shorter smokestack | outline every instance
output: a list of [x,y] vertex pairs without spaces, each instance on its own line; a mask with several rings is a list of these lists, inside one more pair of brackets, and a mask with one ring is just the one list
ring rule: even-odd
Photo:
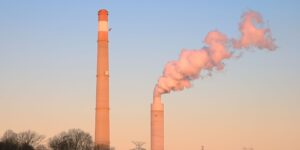
[[164,150],[164,106],[161,101],[161,98],[159,97],[155,97],[153,98],[153,102],[151,105],[151,150]]

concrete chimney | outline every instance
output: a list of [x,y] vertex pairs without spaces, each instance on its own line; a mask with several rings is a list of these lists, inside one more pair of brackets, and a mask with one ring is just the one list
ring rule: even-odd
[[164,106],[161,101],[161,98],[159,97],[155,97],[153,98],[153,102],[151,105],[151,150],[164,150]]
[[110,134],[109,107],[109,66],[108,43],[108,11],[104,9],[101,10],[99,10],[98,15],[98,39],[97,43],[98,48],[97,52],[98,54],[97,59],[96,92],[96,104],[95,125],[95,144],[98,145],[109,148],[110,144]]

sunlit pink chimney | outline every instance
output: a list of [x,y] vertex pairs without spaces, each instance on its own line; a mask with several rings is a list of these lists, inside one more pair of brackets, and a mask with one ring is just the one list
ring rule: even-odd
[[98,16],[98,47],[97,54],[98,52],[97,61],[97,72],[96,79],[97,77],[96,86],[96,105],[95,126],[95,143],[96,145],[100,145],[105,147],[109,147],[110,145],[110,132],[109,109],[109,71],[108,38],[108,11],[104,9],[100,10],[99,9]]
[[164,106],[161,101],[161,98],[157,96],[153,98],[153,102],[151,105],[151,150],[164,150]]

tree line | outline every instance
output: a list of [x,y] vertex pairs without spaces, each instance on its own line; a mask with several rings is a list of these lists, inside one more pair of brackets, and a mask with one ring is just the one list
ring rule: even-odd
[[81,130],[82,129],[70,129],[70,130],[62,132],[52,137],[46,141],[45,140],[45,136],[39,134],[35,132],[30,130],[17,133],[16,133],[12,130],[7,130],[2,136],[0,140],[0,150],[110,150],[114,149],[107,146],[103,145],[95,145],[90,134]]

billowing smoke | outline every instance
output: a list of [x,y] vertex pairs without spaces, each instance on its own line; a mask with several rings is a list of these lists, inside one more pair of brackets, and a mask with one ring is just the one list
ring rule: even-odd
[[260,14],[256,12],[252,11],[247,11],[249,12],[244,13],[242,17],[242,23],[241,21],[240,26],[241,38],[238,40],[233,40],[233,44],[234,48],[245,48],[256,47],[261,48],[259,49],[265,48],[269,50],[275,50],[276,48],[275,43],[274,45],[274,40],[271,35],[270,29],[264,28],[257,28],[256,25],[261,25],[264,23],[262,18]]
[[242,20],[239,29],[241,33],[241,37],[238,39],[230,39],[224,34],[218,31],[212,31],[208,33],[204,40],[206,46],[201,49],[197,50],[182,50],[178,60],[171,61],[166,64],[164,69],[163,74],[159,79],[154,90],[154,97],[159,97],[163,94],[168,93],[172,91],[179,91],[191,87],[191,81],[198,78],[202,72],[207,72],[209,73],[213,70],[222,70],[224,66],[223,60],[233,58],[232,55],[234,52],[234,50],[242,49],[255,48],[271,50],[277,49],[274,43],[274,39],[272,38],[270,29],[266,28],[263,28],[263,20],[260,14],[256,12],[252,11],[247,11],[241,16]]

